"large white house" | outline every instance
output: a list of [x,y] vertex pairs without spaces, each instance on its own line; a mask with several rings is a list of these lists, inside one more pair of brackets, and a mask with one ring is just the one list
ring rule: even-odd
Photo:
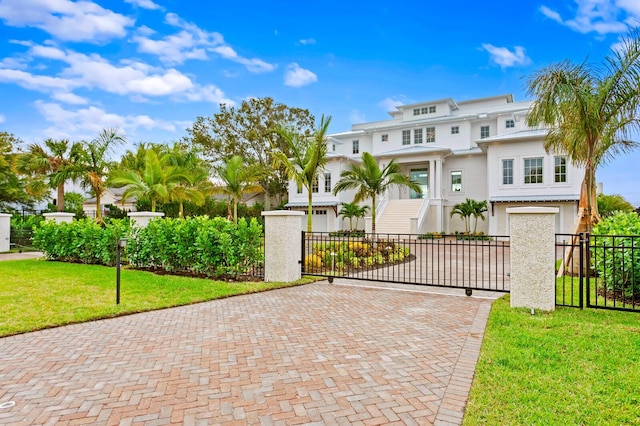
[[[464,224],[458,216],[450,217],[452,207],[468,198],[487,201],[489,210],[484,221],[479,221],[478,230],[491,235],[508,235],[509,224],[506,208],[514,206],[533,206],[558,207],[560,211],[556,218],[556,232],[571,232],[576,216],[583,170],[574,166],[565,155],[546,152],[542,144],[546,130],[527,127],[526,116],[533,102],[514,102],[512,94],[457,102],[451,98],[400,106],[390,114],[392,119],[353,125],[351,130],[329,135],[329,162],[313,189],[313,230],[317,232],[347,229],[348,222],[338,215],[342,204],[353,200],[353,190],[333,195],[333,187],[349,164],[360,161],[362,152],[369,151],[382,167],[393,159],[402,166],[404,172],[422,187],[422,195],[404,188],[391,190],[378,200],[376,229],[380,233],[464,232]],[[307,211],[307,192],[290,181],[288,208]],[[370,218],[366,222],[370,228]]]

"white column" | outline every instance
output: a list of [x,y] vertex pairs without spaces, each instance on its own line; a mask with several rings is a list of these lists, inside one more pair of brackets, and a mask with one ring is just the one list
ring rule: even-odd
[[301,279],[301,268],[302,252],[301,248],[302,240],[302,227],[301,216],[305,216],[303,212],[295,211],[277,210],[279,211],[265,211],[261,213],[265,220],[265,282],[277,281],[282,282],[291,282]]
[[551,311],[555,310],[555,288],[556,284],[554,263],[555,259],[555,215],[559,213],[559,208],[543,207],[521,207],[506,209],[510,222],[510,259],[511,263],[510,282],[510,299],[511,307],[520,307]]
[[50,213],[44,213],[43,216],[46,220],[52,220],[57,223],[70,223],[72,222],[75,215],[74,213],[62,212],[52,212]]
[[10,251],[10,222],[11,214],[0,213],[0,252],[6,252]]

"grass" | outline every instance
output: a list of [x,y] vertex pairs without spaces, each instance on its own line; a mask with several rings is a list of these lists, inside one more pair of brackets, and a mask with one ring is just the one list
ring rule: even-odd
[[314,278],[304,277],[298,282],[289,284],[278,282],[230,282],[166,275],[161,276],[146,272],[127,269],[121,269],[121,295],[120,305],[116,305],[116,270],[112,267],[32,260],[0,261],[0,337],[68,324],[188,304],[237,295],[311,282]]
[[640,425],[640,367],[640,316],[636,313],[589,309],[558,308],[555,312],[530,314],[529,310],[509,309],[509,297],[505,296],[494,303],[486,331],[463,425]]

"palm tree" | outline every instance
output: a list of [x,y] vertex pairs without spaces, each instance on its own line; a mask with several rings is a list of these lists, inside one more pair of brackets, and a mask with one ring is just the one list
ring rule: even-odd
[[119,129],[103,129],[95,140],[74,145],[78,161],[75,166],[77,171],[81,173],[82,182],[85,187],[90,188],[96,198],[96,221],[103,222],[100,202],[102,194],[106,191],[105,180],[111,165],[107,158],[111,153],[116,144],[125,143],[126,139],[119,134]]
[[358,225],[358,219],[364,216],[369,209],[369,206],[360,206],[356,203],[344,203],[339,213],[344,218],[348,219],[350,224],[350,230],[353,230],[353,218],[356,218],[356,229]]
[[472,208],[473,213],[472,214],[474,218],[474,227],[473,234],[476,234],[477,230],[478,219],[485,220],[484,213],[488,211],[488,205],[486,200],[481,201],[471,200],[473,209]]
[[[20,154],[16,159],[16,168],[18,172],[28,175],[44,177],[50,187],[57,189],[57,211],[60,212],[64,211],[65,203],[65,182],[68,180],[75,180],[78,176],[78,172],[74,165],[77,159],[73,157],[77,151],[70,143],[67,139],[56,140],[50,139],[44,140],[44,145],[34,144],[29,145],[26,153]],[[27,189],[31,192],[41,192],[37,181],[33,181],[32,185]]]
[[364,200],[370,198],[372,202],[371,212],[372,216],[372,233],[376,233],[376,198],[392,186],[405,186],[420,194],[421,190],[420,186],[407,176],[400,173],[401,168],[393,159],[381,170],[377,162],[369,152],[363,152],[362,157],[362,165],[351,164],[349,168],[341,173],[341,178],[336,184],[333,191],[334,195],[340,192],[351,189],[358,189],[353,199],[356,203]]
[[233,220],[237,225],[237,205],[239,200],[245,194],[255,192],[262,192],[263,188],[258,182],[264,172],[260,166],[256,164],[245,164],[241,156],[235,155],[216,168],[217,175],[223,183],[212,191],[226,194],[233,201]]
[[327,154],[328,150],[327,139],[327,131],[332,118],[323,116],[319,125],[309,139],[301,134],[292,127],[279,127],[278,132],[285,141],[291,153],[291,157],[289,157],[283,152],[278,150],[274,150],[273,155],[275,165],[284,167],[290,179],[294,180],[296,184],[305,187],[308,193],[308,201],[307,232],[311,234],[312,230],[313,183],[317,182],[319,172],[323,170],[327,163]]
[[581,188],[578,216],[574,233],[589,232],[600,219],[597,208],[595,185],[595,174],[597,167],[618,154],[626,152],[638,144],[629,139],[631,133],[640,129],[640,116],[638,112],[640,77],[640,41],[637,30],[633,30],[622,42],[620,50],[614,51],[605,59],[605,67],[599,69],[586,63],[576,64],[564,61],[539,70],[528,80],[528,92],[536,98],[527,120],[529,126],[545,125],[550,127],[545,139],[545,148],[549,151],[567,154],[574,164],[584,167],[585,172]]
[[152,149],[148,149],[145,153],[143,168],[138,170],[126,169],[118,169],[113,172],[108,180],[108,185],[121,186],[126,186],[122,196],[123,201],[131,197],[150,200],[152,213],[156,211],[156,206],[158,201],[163,202],[169,201],[172,188],[177,185],[183,180],[187,179],[186,175],[180,168],[166,165],[167,154],[163,155]]
[[470,218],[474,213],[473,200],[466,198],[465,202],[454,205],[450,213],[450,217],[457,215],[464,221],[465,227],[465,233],[468,234],[470,233]]

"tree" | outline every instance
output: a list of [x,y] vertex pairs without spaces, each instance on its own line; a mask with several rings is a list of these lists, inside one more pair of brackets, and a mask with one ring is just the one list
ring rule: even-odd
[[[49,186],[57,190],[57,212],[65,211],[65,184],[67,180],[75,180],[79,174],[75,166],[77,149],[66,139],[56,140],[48,139],[44,141],[44,145],[34,144],[28,145],[27,152],[17,156],[16,161],[16,168],[18,172],[33,176],[45,178]],[[39,182],[34,180],[28,188],[33,192],[40,192]]]
[[235,155],[241,155],[246,162],[258,164],[265,172],[260,181],[265,193],[264,204],[266,209],[270,209],[270,200],[272,196],[281,197],[287,195],[287,174],[283,167],[273,168],[273,150],[278,149],[289,156],[287,143],[277,130],[281,123],[287,123],[299,133],[309,135],[314,126],[314,118],[307,109],[293,108],[275,102],[271,97],[246,99],[238,108],[220,104],[220,112],[211,117],[198,117],[192,127],[187,130],[190,136],[187,138],[193,145],[198,146],[213,164],[219,164]]
[[615,194],[610,195],[600,194],[597,198],[597,204],[599,213],[603,217],[607,217],[613,215],[616,211],[620,211],[626,213],[634,211],[634,207],[623,197],[621,195]]
[[466,199],[465,203],[459,203],[454,205],[450,213],[450,217],[457,215],[464,221],[465,227],[465,233],[468,234],[470,233],[470,219],[473,214],[473,206],[469,203],[470,199]]
[[369,209],[369,206],[360,206],[356,203],[344,203],[339,213],[341,215],[345,218],[349,220],[350,225],[349,226],[350,230],[353,230],[353,218],[356,218],[356,229],[357,227],[359,218],[364,217]]
[[0,132],[0,207],[5,207],[11,203],[29,204],[40,198],[41,194],[33,193],[28,193],[25,189],[30,182],[26,179],[19,175],[15,168],[15,162],[18,154],[14,151],[14,145],[21,141],[12,134],[5,132]]
[[340,192],[351,189],[357,189],[354,199],[355,203],[371,198],[372,232],[376,233],[376,209],[377,197],[393,186],[404,186],[420,194],[421,190],[420,186],[405,175],[401,174],[401,169],[399,164],[392,160],[381,170],[375,158],[368,152],[362,152],[362,165],[355,164],[351,164],[349,168],[341,173],[340,179],[336,184],[333,191],[334,195]]
[[[288,177],[308,190],[308,203],[307,232],[312,233],[313,184],[317,183],[318,175],[327,163],[328,146],[327,141],[327,133],[332,117],[325,118],[323,114],[320,124],[311,136],[307,137],[291,126],[278,128],[278,133],[285,139],[287,146],[287,151],[276,150],[273,154],[275,165],[284,167],[287,172]],[[288,150],[290,155],[285,154]]]
[[244,194],[257,192],[261,192],[264,188],[258,183],[263,173],[262,169],[256,164],[246,164],[242,158],[242,157],[235,155],[215,169],[223,184],[214,189],[214,192],[223,193],[229,196],[233,203],[233,221],[237,224],[238,207],[238,202]]
[[633,30],[622,42],[619,50],[613,51],[605,60],[605,65],[601,70],[587,63],[576,64],[564,61],[539,70],[528,80],[528,92],[536,98],[527,120],[529,126],[545,125],[550,127],[545,138],[545,150],[566,153],[574,164],[584,167],[585,171],[581,189],[575,233],[590,232],[594,224],[599,221],[596,199],[595,174],[597,167],[618,154],[624,153],[638,145],[630,139],[630,133],[640,128],[640,116],[638,112],[640,77],[640,41],[637,30]]
[[76,168],[81,175],[81,179],[83,186],[90,189],[96,198],[96,220],[103,223],[101,207],[101,196],[106,191],[105,178],[108,176],[109,168],[113,165],[109,162],[108,157],[116,144],[125,143],[125,138],[119,134],[119,130],[113,128],[102,130],[96,139],[76,145],[77,149],[78,162],[76,164]]

